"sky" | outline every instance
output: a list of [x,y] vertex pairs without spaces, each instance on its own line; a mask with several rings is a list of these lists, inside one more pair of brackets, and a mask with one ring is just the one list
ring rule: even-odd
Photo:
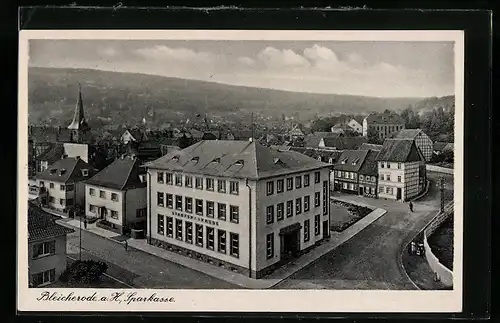
[[29,40],[29,65],[41,67],[76,68],[87,68],[111,71],[140,73],[199,80],[228,84],[301,92],[356,95],[383,97],[424,97],[454,95],[454,50],[452,42],[384,41],[215,41],[190,40]]

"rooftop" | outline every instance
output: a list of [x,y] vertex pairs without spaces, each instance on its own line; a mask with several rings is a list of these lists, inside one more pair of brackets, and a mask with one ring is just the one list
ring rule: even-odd
[[366,117],[367,122],[371,124],[386,124],[390,125],[395,124],[400,124],[404,125],[404,121],[400,115],[393,113],[379,113],[377,114],[371,114]]
[[425,160],[420,151],[413,140],[391,139],[385,139],[382,150],[379,153],[377,160],[379,161],[402,162],[408,162],[421,161]]
[[420,129],[403,129],[396,133],[394,137],[396,139],[408,139],[413,140],[421,133],[423,133],[424,132]]
[[48,213],[44,211],[40,208],[31,203],[28,203],[28,243],[41,240],[64,235],[74,232],[74,230],[60,225],[55,222],[55,217]]
[[382,149],[383,145],[372,144],[366,143],[364,143],[357,149],[362,150],[375,150],[380,151]]
[[220,141],[204,140],[179,151],[170,153],[154,161],[144,164],[150,168],[159,169],[232,178],[246,178],[255,180],[300,171],[304,171],[328,167],[329,165],[294,151],[281,151],[266,147],[254,141]]
[[373,150],[369,150],[368,154],[367,154],[364,162],[361,167],[360,172],[361,174],[371,176],[376,176],[378,173],[378,164],[377,159],[379,152],[380,151]]
[[358,172],[361,168],[369,151],[365,150],[344,150],[338,159],[334,167],[335,170]]
[[140,171],[140,163],[138,159],[130,157],[123,157],[116,160],[105,168],[86,181],[86,184],[94,185],[109,188],[120,190],[124,190],[136,188],[146,187],[146,183],[142,182],[139,177]]
[[[67,158],[61,159],[55,162],[46,169],[35,177],[40,180],[45,180],[57,182],[62,183],[70,182],[74,182],[87,179],[95,172],[90,165],[78,157],[71,157]],[[87,170],[87,175],[86,177],[83,170]]]

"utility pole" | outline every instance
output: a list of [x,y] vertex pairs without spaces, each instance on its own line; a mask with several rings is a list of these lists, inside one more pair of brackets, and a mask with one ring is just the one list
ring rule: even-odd
[[252,140],[255,140],[254,135],[254,114],[252,111],[251,116],[251,132]]
[[81,262],[82,245],[82,229],[81,224],[82,226],[81,220],[82,220],[80,216],[79,219],[79,234],[80,232],[79,241],[79,259]]
[[440,198],[441,206],[440,205],[441,212],[444,212],[444,183],[445,185],[444,177],[441,176],[439,179],[440,194]]

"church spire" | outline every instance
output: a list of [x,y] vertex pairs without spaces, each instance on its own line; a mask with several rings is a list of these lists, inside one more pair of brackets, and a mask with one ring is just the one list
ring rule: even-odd
[[75,109],[74,117],[72,122],[68,127],[68,129],[73,130],[88,130],[89,127],[85,119],[84,112],[83,102],[82,97],[81,85],[82,84],[78,83],[79,87],[79,90],[77,103]]

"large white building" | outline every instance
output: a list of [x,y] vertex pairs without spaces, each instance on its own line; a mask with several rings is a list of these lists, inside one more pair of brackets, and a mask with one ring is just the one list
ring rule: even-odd
[[209,140],[199,142],[180,151],[174,151],[148,164],[148,238],[150,243],[254,278],[261,278],[329,235],[329,181],[330,165],[293,151],[278,151],[251,141],[214,141]]
[[413,140],[406,140],[386,139],[381,150],[377,156],[378,168],[378,194],[379,198],[393,199],[396,200],[407,201],[418,195],[425,189],[426,182],[425,159]]

